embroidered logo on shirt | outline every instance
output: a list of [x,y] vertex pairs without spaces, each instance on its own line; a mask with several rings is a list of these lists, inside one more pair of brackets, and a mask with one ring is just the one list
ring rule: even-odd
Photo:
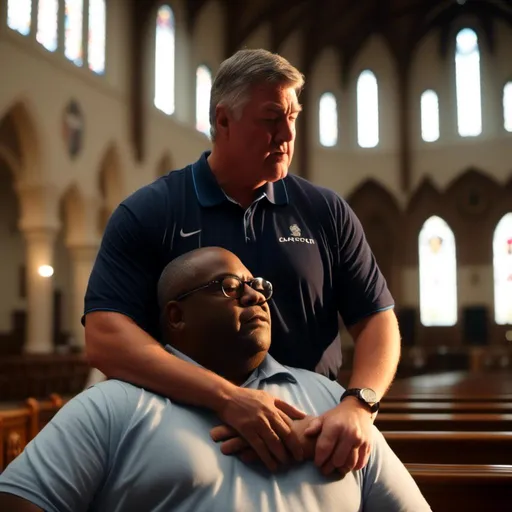
[[283,243],[292,242],[296,242],[310,244],[316,244],[315,240],[311,238],[306,238],[301,236],[302,232],[297,224],[292,224],[289,228],[290,232],[292,236],[286,237],[279,237],[279,242]]
[[185,238],[197,234],[201,232],[201,230],[199,230],[191,232],[185,233],[182,228],[180,231],[180,236]]

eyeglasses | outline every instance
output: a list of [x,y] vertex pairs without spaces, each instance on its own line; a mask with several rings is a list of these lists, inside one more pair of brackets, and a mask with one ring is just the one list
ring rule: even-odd
[[236,299],[240,299],[244,293],[245,285],[249,286],[254,290],[260,293],[265,298],[265,302],[269,300],[273,293],[273,289],[272,285],[269,281],[259,277],[244,281],[237,276],[233,275],[227,275],[222,278],[210,281],[206,284],[189,291],[178,296],[175,300],[179,301],[198,291],[209,288],[216,287],[221,290],[226,297]]

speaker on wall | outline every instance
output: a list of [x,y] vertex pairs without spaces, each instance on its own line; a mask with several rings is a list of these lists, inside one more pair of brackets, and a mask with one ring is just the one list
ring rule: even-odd
[[463,335],[464,343],[475,346],[480,346],[488,344],[488,314],[486,306],[470,306],[463,309]]

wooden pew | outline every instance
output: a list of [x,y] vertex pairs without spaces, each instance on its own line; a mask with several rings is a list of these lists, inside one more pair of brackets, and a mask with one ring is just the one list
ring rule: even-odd
[[512,431],[512,414],[485,414],[463,413],[459,414],[413,413],[379,413],[375,422],[376,426],[382,431],[486,431],[484,432],[495,431],[501,432],[508,431]]
[[425,431],[405,432],[394,431],[382,433],[390,446],[403,463],[442,464],[512,464],[512,432],[433,432]]
[[383,401],[381,404],[380,413],[475,413],[512,414],[512,402],[496,402],[482,401],[478,402],[454,401]]
[[512,466],[472,465],[406,464],[408,469],[434,512],[451,512],[455,511],[474,512],[502,512],[511,510],[512,500]]

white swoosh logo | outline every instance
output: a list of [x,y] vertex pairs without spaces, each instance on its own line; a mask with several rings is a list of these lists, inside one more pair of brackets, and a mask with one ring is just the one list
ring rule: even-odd
[[201,230],[199,230],[187,233],[183,232],[183,229],[181,229],[180,232],[180,236],[185,238],[197,234],[201,232]]

